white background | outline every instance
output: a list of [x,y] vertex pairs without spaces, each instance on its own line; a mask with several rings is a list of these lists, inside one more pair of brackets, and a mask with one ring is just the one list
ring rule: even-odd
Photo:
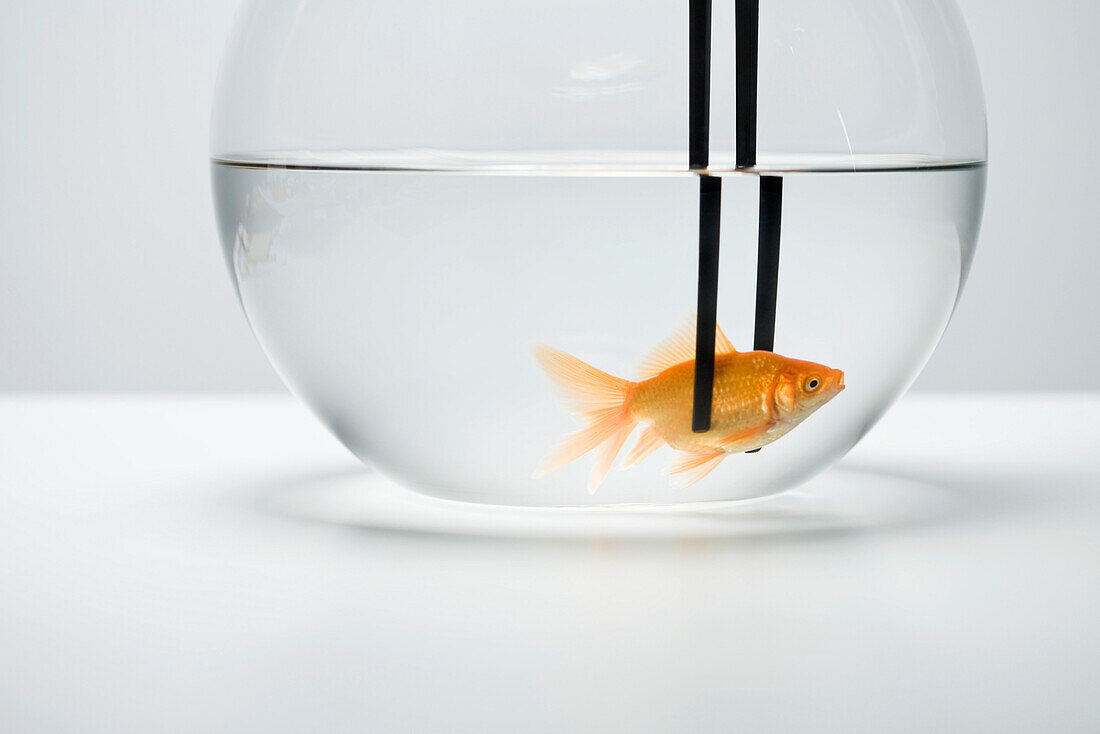
[[[280,384],[250,335],[232,293],[215,235],[208,183],[207,136],[210,103],[218,60],[235,9],[225,0],[164,4],[138,0],[45,0],[0,5],[0,312],[0,390],[280,390]],[[1018,0],[961,0],[983,70],[990,121],[990,180],[985,225],[971,279],[955,320],[917,388],[928,390],[1093,389],[1100,350],[1097,280],[1100,258],[1093,222],[1100,189],[1092,170],[1100,163],[1100,49],[1092,37],[1100,24],[1100,4],[1057,0],[1040,4]]]
[[1093,734],[1100,730],[1100,572],[1100,455],[1094,450],[1100,395],[909,396],[838,467],[797,491],[749,502],[642,509],[534,510],[445,502],[385,487],[286,396],[0,396],[0,730],[7,734],[375,734],[729,734]]

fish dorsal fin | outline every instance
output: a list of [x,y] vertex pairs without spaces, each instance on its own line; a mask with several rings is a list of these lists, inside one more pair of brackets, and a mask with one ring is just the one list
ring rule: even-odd
[[716,345],[715,350],[716,354],[735,354],[739,352],[734,347],[732,343],[724,333],[720,326],[716,324]]
[[[696,337],[696,318],[692,316],[669,338],[660,344],[644,357],[638,369],[638,378],[645,379],[657,376],[669,368],[695,359]],[[716,330],[715,354],[735,354],[737,351],[719,326]]]

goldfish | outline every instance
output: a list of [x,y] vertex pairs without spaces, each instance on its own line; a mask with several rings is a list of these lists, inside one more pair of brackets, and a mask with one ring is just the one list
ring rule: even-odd
[[783,437],[846,388],[843,371],[812,362],[799,360],[764,351],[738,352],[720,328],[716,329],[714,385],[711,428],[703,434],[692,431],[695,360],[695,324],[693,318],[641,360],[637,382],[619,378],[602,371],[565,352],[543,345],[533,346],[534,357],[561,392],[569,409],[587,424],[569,437],[539,466],[534,478],[540,478],[596,450],[596,461],[587,487],[594,494],[606,477],[631,434],[639,424],[645,427],[619,467],[624,470],[636,466],[666,444],[678,452],[664,472],[684,487],[696,483],[711,473],[731,454],[754,451]]

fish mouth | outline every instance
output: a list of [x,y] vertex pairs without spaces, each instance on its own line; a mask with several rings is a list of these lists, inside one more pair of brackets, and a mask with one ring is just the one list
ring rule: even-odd
[[839,392],[845,390],[845,383],[844,381],[845,377],[843,372],[838,372],[838,376],[835,384]]

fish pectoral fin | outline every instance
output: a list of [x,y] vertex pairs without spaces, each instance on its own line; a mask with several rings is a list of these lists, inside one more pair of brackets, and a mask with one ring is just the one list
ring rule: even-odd
[[692,453],[680,452],[673,460],[665,471],[664,474],[676,477],[676,484],[681,487],[689,486],[701,480],[711,473],[727,456],[726,452],[704,453]]
[[776,425],[775,421],[770,421],[763,424],[732,433],[722,438],[720,442],[725,446],[729,446],[759,437]]
[[[653,349],[642,361],[638,369],[638,375],[642,380],[654,377],[672,367],[695,359],[696,341],[696,317],[692,314],[672,336]],[[721,328],[716,325],[715,354],[736,354],[736,350]]]
[[646,426],[639,436],[635,444],[618,468],[619,471],[630,469],[643,461],[654,453],[665,443],[663,439],[653,426]]

